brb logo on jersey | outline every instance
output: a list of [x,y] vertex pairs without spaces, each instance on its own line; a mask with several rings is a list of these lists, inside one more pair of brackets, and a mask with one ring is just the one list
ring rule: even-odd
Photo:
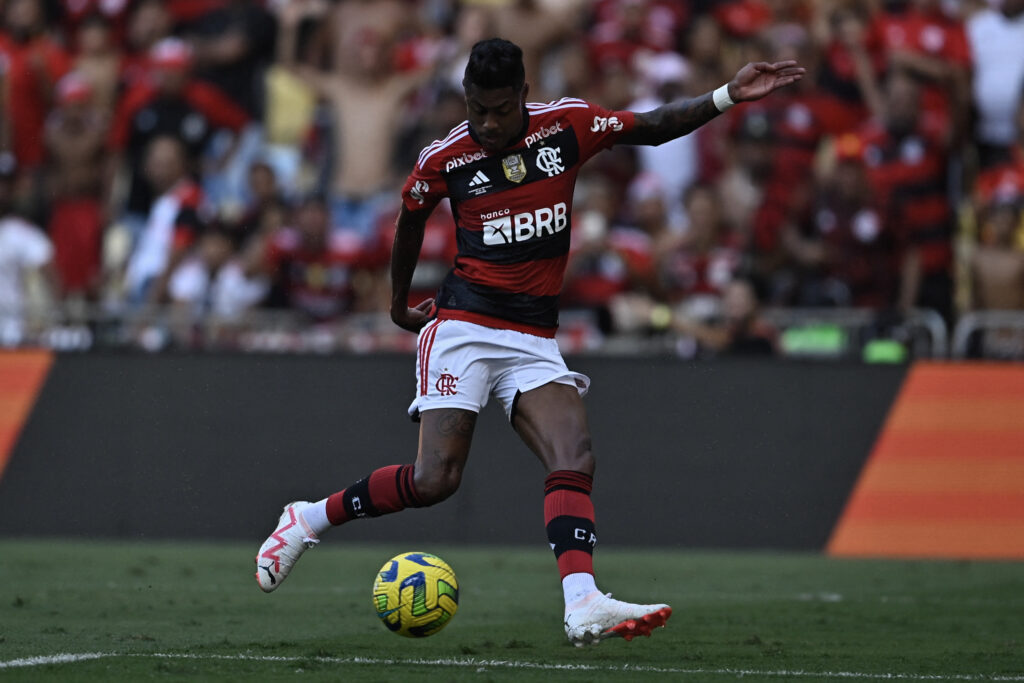
[[490,246],[507,245],[520,243],[546,235],[553,235],[565,229],[568,225],[567,206],[563,201],[552,207],[543,207],[531,212],[526,212],[509,215],[507,210],[482,215],[483,221],[483,243]]

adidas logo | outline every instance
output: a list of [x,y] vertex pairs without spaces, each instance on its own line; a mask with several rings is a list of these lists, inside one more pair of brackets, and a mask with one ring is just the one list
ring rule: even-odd
[[481,170],[478,170],[472,179],[469,183],[469,187],[476,187],[491,181]]

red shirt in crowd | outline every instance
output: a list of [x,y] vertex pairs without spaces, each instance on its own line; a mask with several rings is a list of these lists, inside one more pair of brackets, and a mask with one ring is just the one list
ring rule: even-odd
[[570,267],[562,294],[562,300],[565,306],[595,307],[608,305],[615,295],[629,291],[640,280],[649,279],[653,271],[653,241],[648,233],[638,229],[618,227],[610,230],[601,249],[594,251],[585,251],[576,243],[574,234],[570,249]]
[[[177,102],[185,105],[184,110],[181,106],[169,107],[169,118],[173,118],[177,127],[180,123],[180,129],[157,130],[161,125],[168,123],[158,121],[151,124],[154,134],[165,133],[178,135],[191,147],[197,142],[189,135],[187,109],[199,114],[215,128],[225,128],[238,132],[248,123],[248,115],[235,103],[213,86],[195,79],[187,84],[179,98],[163,98],[159,90],[148,83],[139,84],[128,92],[119,104],[112,123],[109,142],[116,149],[124,149],[132,141],[133,131],[145,132],[140,121],[136,120],[140,112],[149,107],[158,107],[169,102]],[[203,129],[203,136],[196,136],[205,138],[208,129]]]
[[985,170],[980,173],[975,183],[974,194],[979,204],[985,204],[993,201],[1018,200],[1024,198],[1024,148],[1016,147],[1012,151],[1012,157],[1010,161]]
[[[971,66],[970,49],[962,21],[951,17],[941,11],[923,12],[911,8],[901,13],[882,12],[876,15],[869,29],[868,43],[881,53],[883,65],[888,62],[887,55],[894,51],[903,50],[942,61],[948,65],[968,71]],[[930,82],[922,90],[922,108],[949,121],[950,105],[948,91],[945,84]]]
[[857,133],[864,148],[863,158],[867,168],[869,180],[881,203],[889,207],[896,227],[901,230],[900,241],[920,250],[924,272],[933,273],[949,270],[952,259],[951,233],[953,216],[947,192],[947,163],[946,130],[935,118],[925,117],[925,121],[913,132],[900,138],[895,137],[883,126],[875,121],[867,124]]
[[741,266],[741,252],[727,239],[723,239],[708,249],[678,248],[664,255],[658,266],[658,279],[668,302],[678,302],[696,295],[721,295],[726,287],[735,277]]
[[5,76],[7,90],[7,110],[1,114],[9,119],[12,150],[21,167],[34,167],[43,163],[45,157],[44,124],[48,111],[52,87],[71,67],[71,58],[57,43],[45,36],[35,38],[25,43],[18,42],[0,32],[0,70]]
[[290,308],[304,312],[316,321],[331,321],[353,311],[355,292],[353,287],[354,275],[360,269],[378,267],[380,263],[376,253],[365,250],[361,238],[343,231],[333,233],[320,250],[306,246],[298,230],[284,229],[274,234],[268,243],[265,256],[268,267],[274,275],[276,285],[281,288]]

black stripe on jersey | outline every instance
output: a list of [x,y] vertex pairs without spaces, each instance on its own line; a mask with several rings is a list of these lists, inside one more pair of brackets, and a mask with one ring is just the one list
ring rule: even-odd
[[553,328],[558,325],[558,295],[546,296],[539,296],[522,293],[508,292],[484,285],[471,283],[450,272],[439,289],[437,300],[438,306],[445,309],[460,310],[539,327]]
[[443,173],[451,199],[456,202],[471,200],[550,178],[565,172],[571,172],[579,161],[579,145],[572,128],[568,127],[528,147],[508,151],[498,156],[481,159]]

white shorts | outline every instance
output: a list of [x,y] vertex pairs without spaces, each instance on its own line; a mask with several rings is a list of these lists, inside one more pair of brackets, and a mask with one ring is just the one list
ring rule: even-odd
[[479,413],[492,394],[499,400],[510,420],[518,395],[552,382],[575,387],[581,396],[586,395],[591,382],[587,376],[569,370],[561,356],[556,340],[510,330],[495,329],[463,321],[446,319],[430,321],[419,333],[416,372],[416,397],[409,408],[409,415],[417,420],[421,411],[442,408],[459,408]]

